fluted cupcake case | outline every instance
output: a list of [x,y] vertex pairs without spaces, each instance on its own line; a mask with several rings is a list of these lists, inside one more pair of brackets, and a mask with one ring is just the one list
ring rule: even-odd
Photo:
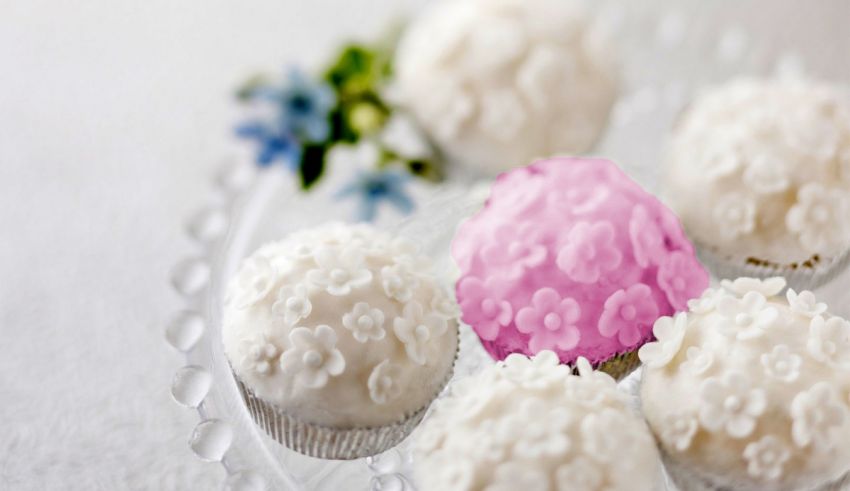
[[222,327],[223,346],[252,419],[273,438],[296,452],[325,459],[354,459],[378,454],[400,443],[420,421],[430,403],[448,383],[458,350],[457,313],[451,297],[439,284],[426,257],[419,255],[416,245],[364,225],[330,224],[294,233],[282,241],[267,244],[245,260],[229,286]]
[[487,351],[498,361],[513,353],[534,354],[543,350],[553,350],[565,364],[572,365],[579,356],[585,357],[595,366],[621,379],[639,364],[635,350],[652,339],[652,326],[657,318],[685,309],[688,300],[699,295],[708,285],[708,275],[698,261],[674,214],[630,179],[612,162],[600,159],[554,158],[503,174],[497,180],[485,208],[461,226],[453,242],[452,253],[461,271],[456,290],[464,321],[475,329]]

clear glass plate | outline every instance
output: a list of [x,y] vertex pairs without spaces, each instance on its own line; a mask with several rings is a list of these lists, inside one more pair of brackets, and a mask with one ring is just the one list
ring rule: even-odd
[[[256,172],[247,159],[238,159],[215,176],[215,191],[208,204],[187,222],[187,233],[203,247],[200,255],[179,261],[172,272],[171,284],[185,299],[185,306],[166,327],[167,343],[185,355],[185,366],[176,373],[171,387],[175,401],[198,412],[199,423],[190,437],[189,446],[200,459],[221,463],[228,474],[222,488],[237,490],[415,490],[407,441],[378,457],[349,462],[324,461],[301,456],[282,447],[254,425],[239,396],[219,343],[222,288],[240,260],[261,244],[299,228],[352,215],[352,203],[332,200],[332,182],[307,195],[296,192],[293,182],[281,172]],[[834,81],[847,82],[850,66],[842,58],[850,47],[850,37],[842,22],[850,16],[850,4],[844,0],[824,0],[802,12],[797,0],[647,0],[640,2],[601,0],[596,5],[601,23],[615,35],[622,52],[623,86],[607,133],[593,153],[612,158],[650,191],[655,191],[665,135],[696,90],[738,74],[798,74],[804,71]],[[447,250],[457,224],[479,207],[486,195],[486,186],[452,182],[440,188],[418,184],[413,193],[420,207],[409,220],[389,213],[376,224],[413,238],[433,257],[448,283],[454,274]],[[463,327],[456,377],[465,376],[489,361],[470,329]],[[624,381],[624,389],[633,393],[638,383],[636,376]],[[831,296],[846,290],[843,282],[829,286]]]

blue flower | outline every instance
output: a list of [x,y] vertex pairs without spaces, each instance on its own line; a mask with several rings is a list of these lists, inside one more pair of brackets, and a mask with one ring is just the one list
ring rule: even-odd
[[279,105],[281,122],[292,134],[303,141],[310,142],[321,142],[327,140],[330,135],[330,124],[328,116],[336,101],[336,94],[330,86],[318,80],[312,79],[296,68],[292,68],[289,73],[287,84],[281,88],[269,86],[256,87],[251,94],[253,98],[266,100]]
[[298,141],[284,128],[259,121],[250,121],[236,127],[236,134],[240,137],[256,141],[259,145],[256,161],[259,166],[268,167],[278,160],[282,161],[286,167],[293,171],[297,170],[300,162],[302,149]]
[[360,203],[357,214],[357,219],[361,221],[373,221],[377,213],[377,208],[382,201],[387,202],[403,213],[410,213],[414,207],[414,202],[406,193],[404,187],[411,177],[407,174],[397,170],[381,170],[377,171],[359,172],[352,183],[348,184],[335,195],[337,199],[346,198],[350,196],[359,196]]

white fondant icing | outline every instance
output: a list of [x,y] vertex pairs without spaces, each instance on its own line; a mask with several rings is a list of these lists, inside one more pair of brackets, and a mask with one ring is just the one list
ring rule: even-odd
[[[259,397],[310,423],[341,427],[376,426],[393,423],[426,405],[439,391],[451,370],[457,347],[457,308],[431,271],[429,260],[419,254],[417,246],[409,240],[399,239],[364,225],[331,224],[294,233],[283,240],[265,245],[245,262],[229,285],[222,330],[225,352],[235,373]],[[403,276],[403,288],[387,291],[383,283],[383,270]],[[398,300],[400,290],[406,290],[405,301]]]
[[[850,342],[850,322],[830,315],[811,293],[778,295],[786,285],[782,279],[759,280],[744,278],[722,283],[722,289],[707,292],[701,300],[692,302],[684,324],[681,347],[666,364],[650,363],[663,353],[662,360],[670,356],[662,347],[673,335],[666,332],[656,347],[640,353],[645,362],[641,392],[643,412],[664,451],[673,459],[701,475],[710,477],[716,486],[737,489],[775,489],[771,483],[782,482],[782,489],[809,489],[837,479],[850,470]],[[759,336],[743,335],[758,325]],[[707,298],[718,308],[707,308]],[[765,311],[776,311],[765,319]]]
[[850,200],[850,97],[844,88],[812,81],[761,80],[744,78],[709,90],[697,97],[677,124],[669,146],[665,193],[690,233],[698,242],[736,256],[751,257],[783,264],[805,261],[816,255],[832,257],[850,247],[850,222],[846,219]]
[[489,174],[526,164],[533,159],[560,153],[583,153],[594,144],[607,123],[609,112],[615,99],[618,76],[609,43],[593,27],[592,19],[579,0],[457,0],[441,2],[414,21],[400,42],[396,57],[396,85],[392,92],[397,102],[409,109],[450,159]]
[[533,360],[518,354],[510,355],[506,360],[453,384],[450,394],[437,402],[432,413],[415,435],[415,473],[422,490],[555,490],[612,491],[642,489],[654,489],[659,471],[655,445],[644,423],[629,407],[625,394],[619,391],[613,379],[606,374],[594,372],[585,358],[578,359],[579,376],[572,375],[568,367],[559,364],[557,356],[549,351],[542,351]]

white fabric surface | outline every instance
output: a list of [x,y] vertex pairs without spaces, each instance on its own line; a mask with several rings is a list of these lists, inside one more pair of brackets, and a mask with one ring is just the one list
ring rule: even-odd
[[414,1],[261,0],[249,3],[223,0],[74,1],[0,0],[0,346],[0,490],[189,490],[218,489],[223,476],[219,465],[198,462],[186,444],[197,416],[170,401],[169,381],[182,360],[163,343],[163,326],[181,301],[167,283],[170,266],[194,250],[183,232],[183,220],[205,202],[213,170],[227,150],[235,114],[229,98],[232,87],[256,70],[275,70],[288,61],[315,63],[323,59],[342,37],[368,35]]

